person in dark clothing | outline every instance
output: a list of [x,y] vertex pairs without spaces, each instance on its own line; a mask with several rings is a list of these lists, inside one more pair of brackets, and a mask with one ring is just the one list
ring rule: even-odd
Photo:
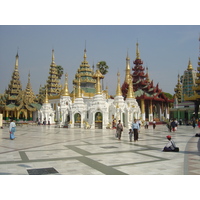
[[174,119],[171,123],[171,127],[173,132],[174,132],[177,126],[176,122],[175,121]]

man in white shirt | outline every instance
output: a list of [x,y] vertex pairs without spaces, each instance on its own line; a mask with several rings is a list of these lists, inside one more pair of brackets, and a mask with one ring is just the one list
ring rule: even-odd
[[165,147],[164,147],[163,151],[179,151],[178,147],[176,147],[175,142],[172,140],[170,135],[166,136],[166,137],[169,141]]

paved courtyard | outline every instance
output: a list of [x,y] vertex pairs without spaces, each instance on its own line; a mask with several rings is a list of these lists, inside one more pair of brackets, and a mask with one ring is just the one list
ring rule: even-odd
[[[200,129],[194,129],[190,126],[179,126],[178,130],[174,133],[169,133],[165,125],[157,125],[154,131],[151,125],[147,131],[142,127],[139,137],[139,141],[135,142],[129,142],[129,138],[128,130],[125,128],[120,142],[115,137],[115,130],[105,130],[97,129],[93,130],[87,129],[79,129],[55,128],[55,126],[29,126],[25,125],[22,127],[17,127],[16,140],[10,140],[9,137],[8,127],[4,127],[4,129],[0,129],[0,175],[18,175],[41,174],[68,175],[196,175],[200,174],[200,138],[194,136]],[[167,142],[166,135],[170,134],[180,149],[180,152],[161,152]]]

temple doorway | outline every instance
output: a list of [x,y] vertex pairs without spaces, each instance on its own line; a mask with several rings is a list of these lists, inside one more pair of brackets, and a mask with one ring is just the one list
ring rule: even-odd
[[79,127],[80,129],[81,125],[81,117],[80,113],[76,113],[74,116],[74,125],[75,127]]
[[102,118],[102,113],[98,112],[95,114],[95,128],[100,129],[102,129],[102,120],[103,116]]

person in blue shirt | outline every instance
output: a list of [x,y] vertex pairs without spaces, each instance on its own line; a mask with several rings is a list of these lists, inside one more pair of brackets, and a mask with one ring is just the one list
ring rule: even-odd
[[140,129],[139,125],[136,120],[136,118],[132,124],[132,130],[134,134],[134,142],[137,141],[138,141],[138,137],[139,129]]

